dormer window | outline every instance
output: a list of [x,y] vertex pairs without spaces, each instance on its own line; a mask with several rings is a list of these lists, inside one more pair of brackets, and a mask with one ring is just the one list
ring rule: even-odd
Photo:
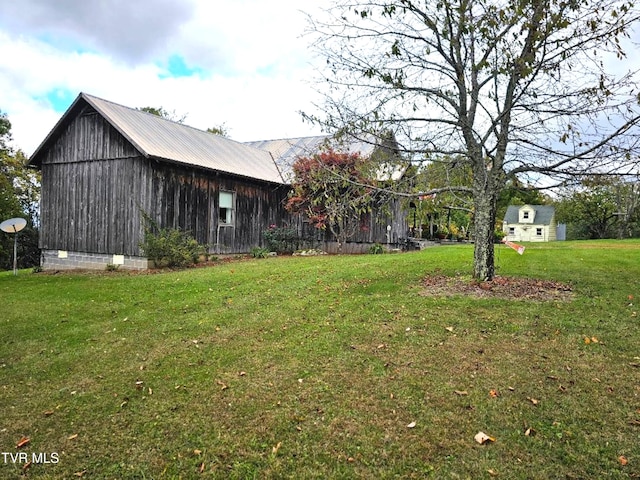
[[519,222],[522,223],[533,223],[534,221],[535,212],[532,208],[524,207],[519,210]]

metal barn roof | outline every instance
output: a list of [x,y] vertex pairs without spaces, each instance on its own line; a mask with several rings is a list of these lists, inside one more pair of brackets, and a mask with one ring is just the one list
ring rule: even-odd
[[51,132],[31,157],[30,163],[39,164],[39,153],[49,147],[58,137],[59,127],[71,121],[73,116],[71,113],[79,103],[86,102],[98,112],[145,156],[189,165],[275,183],[285,183],[269,152],[188,126],[171,121],[155,115],[121,105],[86,94],[81,93]]

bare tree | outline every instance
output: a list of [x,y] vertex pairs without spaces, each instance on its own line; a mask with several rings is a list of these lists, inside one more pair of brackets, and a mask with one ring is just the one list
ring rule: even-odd
[[638,126],[639,121],[637,71],[624,70],[625,48],[639,15],[632,3],[621,0],[433,0],[359,1],[337,0],[322,19],[310,19],[315,48],[326,58],[327,69],[322,78],[331,86],[321,114],[307,116],[333,130],[348,129],[351,133],[393,130],[406,156],[417,160],[464,161],[472,171],[471,195],[473,200],[474,278],[488,281],[495,275],[493,242],[498,195],[510,179],[548,187],[574,175],[628,173],[637,168]]

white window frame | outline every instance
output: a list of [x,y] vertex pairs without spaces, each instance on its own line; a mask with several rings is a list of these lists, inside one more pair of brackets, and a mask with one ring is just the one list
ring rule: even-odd
[[543,236],[543,228],[539,227],[537,227],[536,230],[536,236],[540,236],[539,237]]
[[220,190],[218,197],[218,221],[219,225],[228,226],[235,226],[235,199],[235,192],[230,191]]

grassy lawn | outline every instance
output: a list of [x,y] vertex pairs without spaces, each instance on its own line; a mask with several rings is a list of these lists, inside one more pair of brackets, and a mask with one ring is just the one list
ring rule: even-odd
[[[421,296],[421,279],[430,274],[468,274],[471,270],[472,246],[452,245],[407,254],[274,258],[223,263],[212,267],[154,274],[101,273],[62,274],[0,273],[0,468],[1,478],[161,479],[166,478],[492,478],[519,479],[640,478],[640,314],[640,241],[604,242],[529,244],[523,257],[500,245],[496,256],[499,275],[558,280],[573,285],[573,301],[538,301]],[[10,454],[48,454],[53,463],[13,463]],[[480,430],[496,440],[480,446],[473,438]],[[16,447],[22,438],[30,439],[22,448]]]

